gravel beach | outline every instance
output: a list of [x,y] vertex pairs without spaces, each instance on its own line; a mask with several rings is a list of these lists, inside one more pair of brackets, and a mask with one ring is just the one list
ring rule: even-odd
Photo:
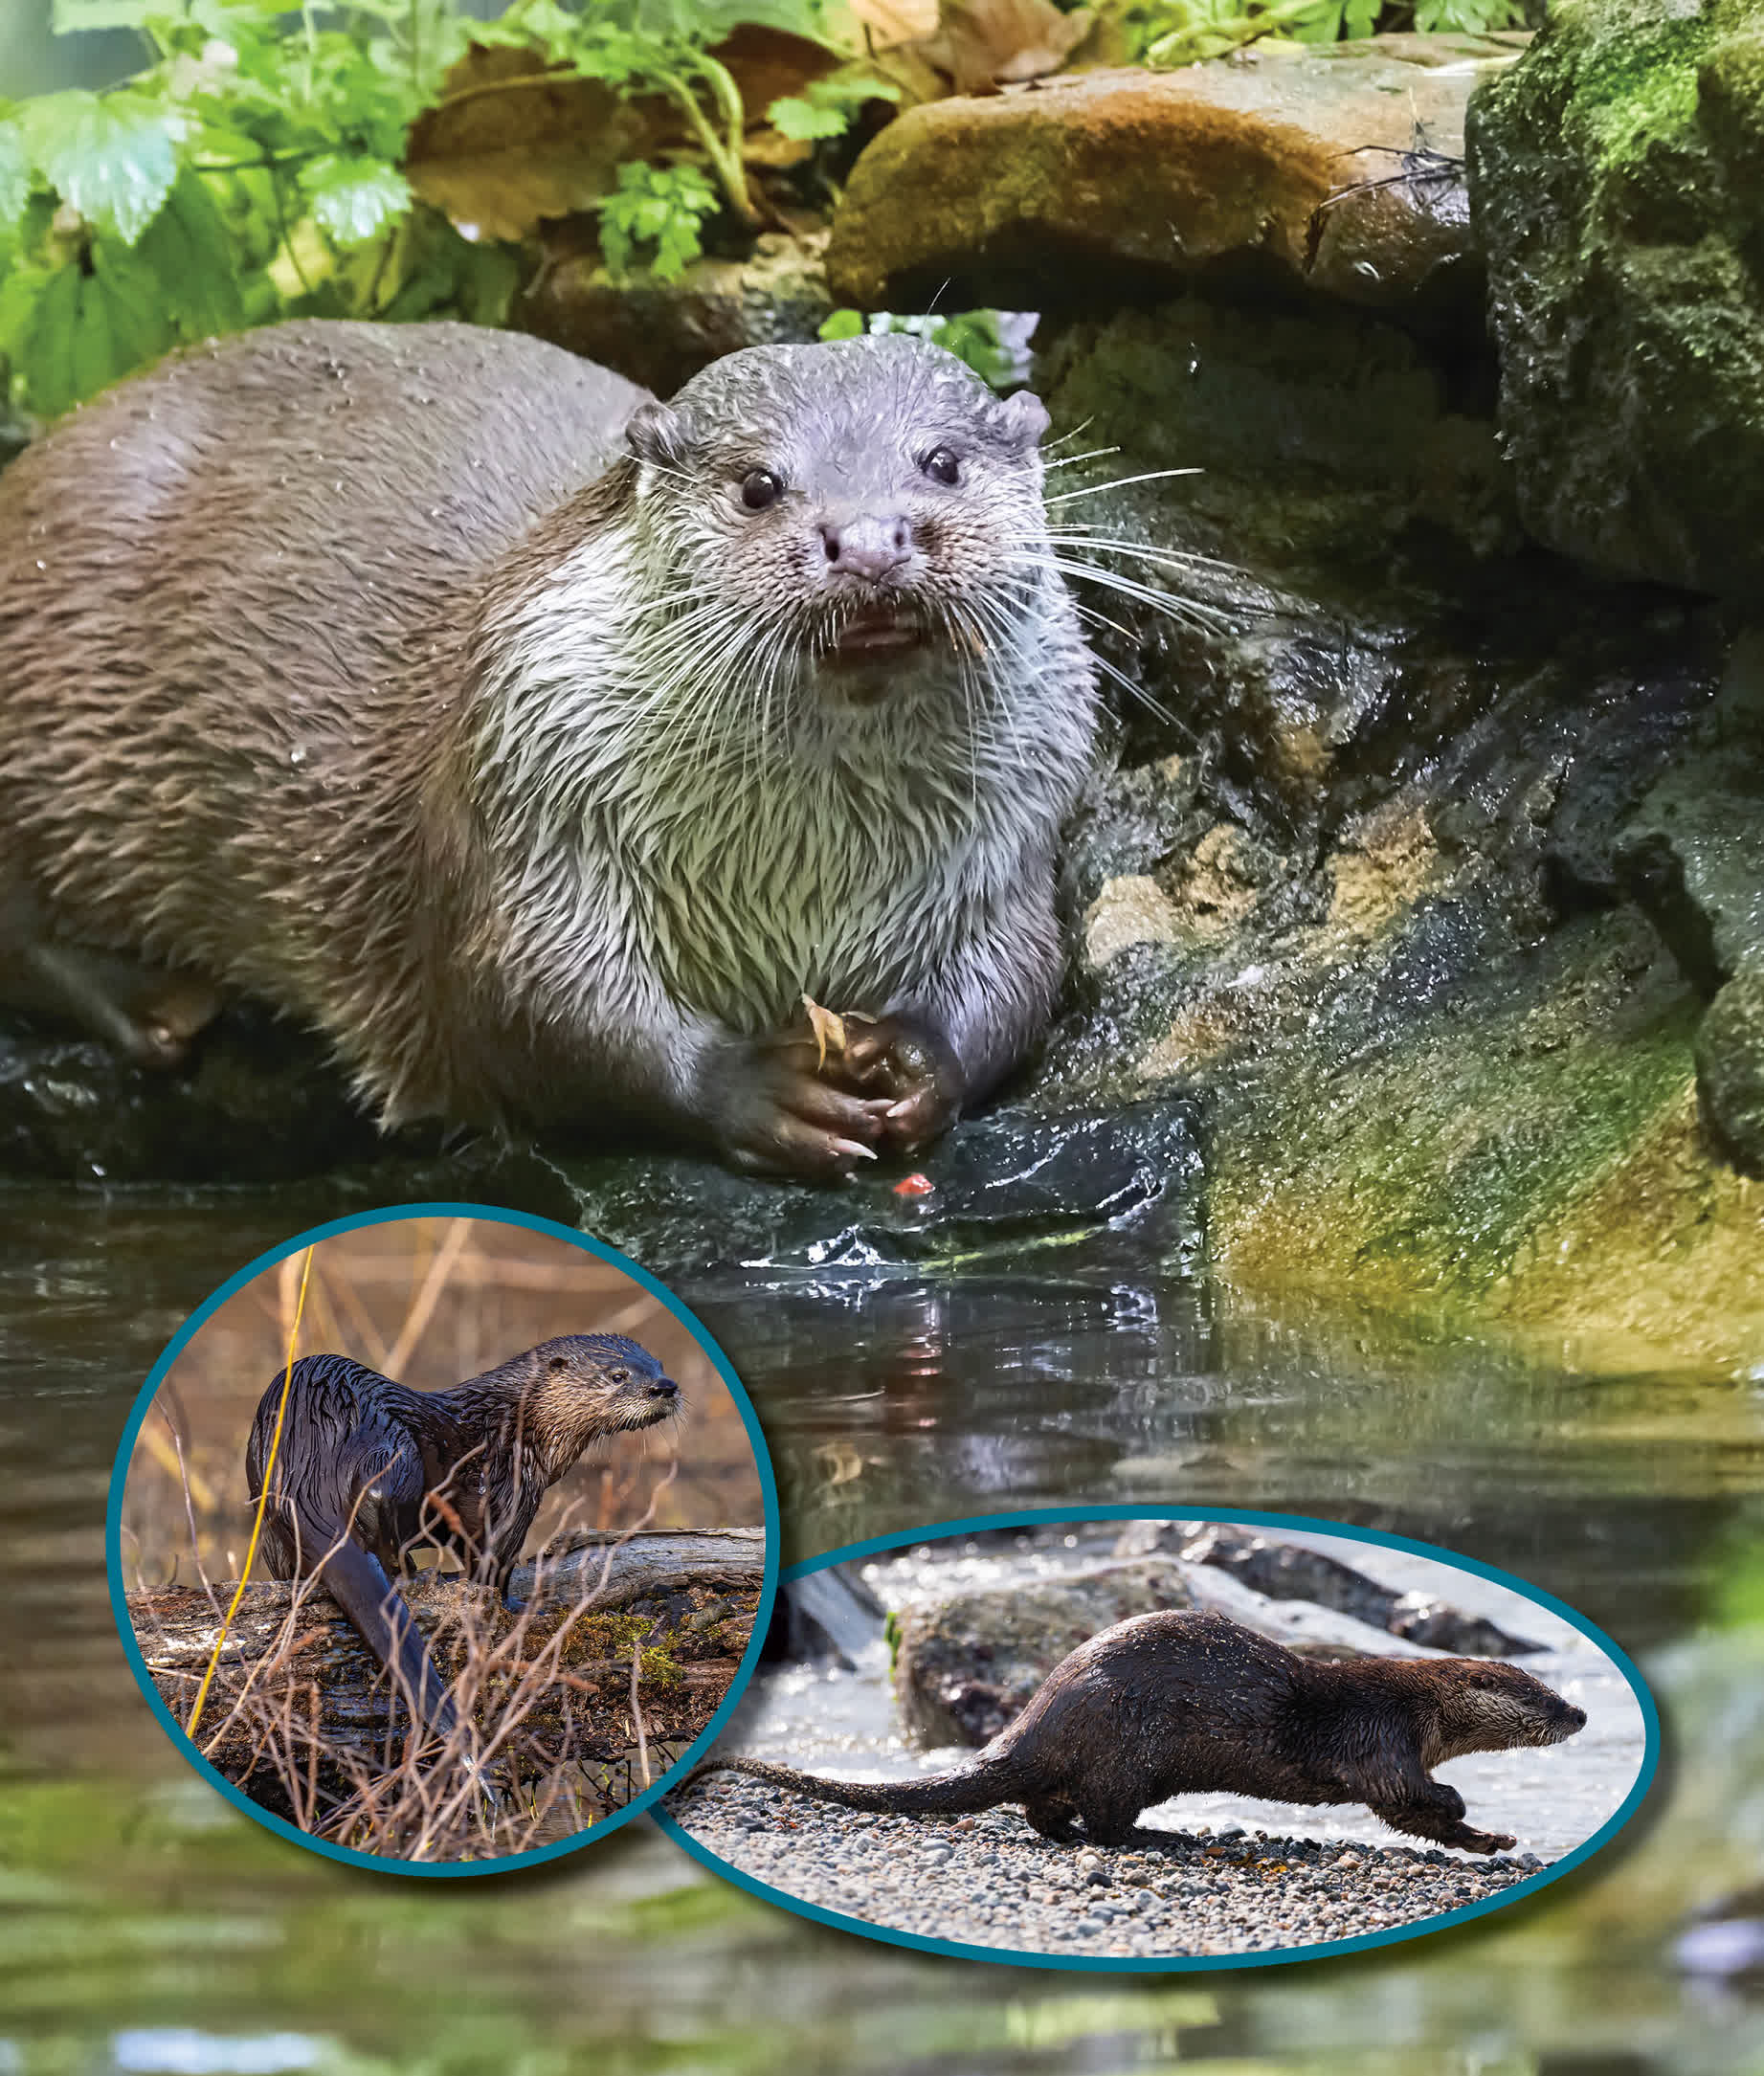
[[1058,1954],[1144,1958],[1265,1952],[1354,1937],[1440,1915],[1498,1894],[1540,1871],[1545,1863],[1530,1853],[1475,1859],[1441,1849],[1297,1839],[1231,1827],[1148,1835],[1156,1844],[1098,1850],[1043,1842],[1012,1808],[941,1821],[851,1811],[733,1775],[711,1776],[666,1805],[693,1838],[732,1866],[790,1896],[889,1929],[981,1947]]

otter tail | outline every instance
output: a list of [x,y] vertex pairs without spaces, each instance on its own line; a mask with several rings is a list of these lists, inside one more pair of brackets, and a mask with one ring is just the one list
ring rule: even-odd
[[319,1577],[410,1698],[422,1720],[437,1737],[451,1737],[457,1727],[457,1715],[412,1615],[375,1556],[346,1539],[331,1550],[319,1570]]
[[708,1758],[693,1769],[679,1785],[681,1790],[713,1772],[733,1771],[763,1781],[859,1810],[895,1814],[965,1814],[986,1810],[1019,1797],[1000,1777],[995,1767],[983,1763],[961,1771],[904,1781],[856,1782],[832,1779],[771,1763],[737,1756]]

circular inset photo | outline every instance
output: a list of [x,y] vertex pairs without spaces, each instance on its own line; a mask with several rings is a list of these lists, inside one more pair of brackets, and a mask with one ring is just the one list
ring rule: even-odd
[[1428,1546],[1295,1517],[1134,1518],[1120,1507],[1084,1518],[1004,1516],[837,1552],[787,1574],[765,1666],[717,1748],[671,1795],[659,1820],[707,1865],[808,1916],[906,1946],[1039,1966],[1194,1969],[1281,1961],[1388,1943],[1476,1916],[1532,1893],[1611,1840],[1640,1806],[1658,1757],[1654,1704],[1620,1650],[1560,1602],[1507,1575]]
[[333,1857],[424,1875],[492,1872],[571,1850],[634,1816],[709,1744],[752,1669],[768,1624],[776,1574],[777,1511],[771,1470],[750,1404],[724,1356],[689,1311],[632,1262],[559,1224],[479,1206],[423,1206],[345,1219],[300,1236],[238,1273],[197,1311],[157,1362],[130,1416],[111,1484],[108,1547],[112,1598],[133,1668],[162,1722],[226,1796],[267,1825]]

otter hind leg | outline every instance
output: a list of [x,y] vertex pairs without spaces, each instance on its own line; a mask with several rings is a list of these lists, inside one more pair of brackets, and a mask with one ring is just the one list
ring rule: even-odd
[[1091,1844],[1117,1846],[1132,1843],[1138,1834],[1139,1802],[1126,1803],[1117,1798],[1099,1797],[1079,1800],[1079,1813],[1083,1819],[1086,1838]]
[[1080,1842],[1080,1836],[1073,1821],[1075,1813],[1071,1803],[1053,1799],[1029,1800],[1023,1805],[1026,1819],[1038,1834],[1053,1842],[1066,1844]]
[[139,1063],[165,1068],[180,1063],[191,1038],[220,1011],[221,996],[205,981],[108,952],[57,940],[48,927],[39,904],[29,890],[15,885],[0,894],[0,1003],[78,1023]]
[[294,1529],[278,1513],[273,1503],[265,1510],[257,1550],[257,1556],[269,1576],[280,1580],[294,1579],[300,1575],[298,1540]]

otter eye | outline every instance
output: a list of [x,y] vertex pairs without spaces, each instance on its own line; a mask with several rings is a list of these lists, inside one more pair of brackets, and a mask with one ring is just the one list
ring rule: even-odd
[[923,472],[937,481],[948,486],[954,486],[960,479],[960,466],[956,455],[947,447],[939,446],[926,456],[922,463]]
[[618,1369],[609,1373],[610,1379],[614,1384],[622,1386],[630,1381],[630,1373],[628,1370]]
[[761,510],[773,503],[782,494],[784,485],[778,476],[767,469],[756,469],[748,474],[741,483],[741,498],[745,506],[752,510]]
[[569,1366],[569,1359],[562,1355],[555,1355],[548,1361],[548,1368],[551,1373],[556,1373],[568,1370]]

